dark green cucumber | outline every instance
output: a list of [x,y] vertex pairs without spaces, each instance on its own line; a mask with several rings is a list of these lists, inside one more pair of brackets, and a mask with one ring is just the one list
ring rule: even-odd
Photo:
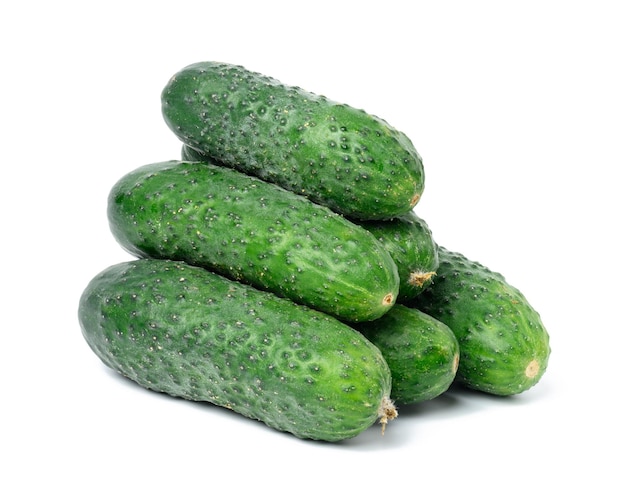
[[413,301],[412,305],[443,322],[452,329],[459,342],[461,354],[457,378],[468,387],[492,394],[507,396],[523,392],[535,385],[543,375],[547,367],[550,353],[549,335],[538,313],[519,290],[508,283],[503,276],[472,260],[459,253],[439,247],[439,268],[432,284]]
[[200,62],[183,68],[171,78],[162,91],[162,113],[167,124],[182,142],[210,158],[215,158],[223,164],[272,182],[326,206],[343,215],[361,219],[386,219],[405,213],[414,207],[423,192],[424,176],[422,160],[408,137],[381,119],[363,111],[292,86],[286,86],[274,79],[235,65],[216,62]]
[[400,286],[396,265],[390,255],[371,233],[327,208],[272,184],[229,168],[203,163],[170,161],[141,166],[121,178],[109,194],[108,215],[112,233],[123,247],[136,256],[180,260],[216,271],[232,279],[239,280],[325,312],[349,322],[367,321],[380,317],[394,304]]
[[148,389],[195,401],[207,401],[301,438],[336,441],[356,436],[380,419],[383,426],[397,414],[389,399],[391,380],[389,369],[379,350],[357,332],[341,322],[322,313],[188,264],[158,259],[139,259],[111,266],[93,278],[81,295],[78,314],[83,335],[93,351],[106,365]]
[[400,284],[397,302],[402,303],[414,298],[430,284],[436,272],[438,265],[438,256],[437,245],[433,238],[432,233],[426,222],[412,211],[393,219],[384,221],[364,221],[358,223],[376,236],[389,252],[397,265],[400,279]]
[[391,371],[392,381],[391,399],[397,404],[413,404],[432,399],[447,391],[455,378],[459,363],[459,345],[452,331],[440,321],[416,309],[398,304],[382,317],[372,322],[353,325],[381,351]]

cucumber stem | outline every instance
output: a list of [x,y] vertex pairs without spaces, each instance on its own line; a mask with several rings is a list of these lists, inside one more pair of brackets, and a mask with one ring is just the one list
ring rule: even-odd
[[379,408],[378,412],[382,429],[381,434],[384,435],[386,426],[388,422],[394,419],[398,416],[397,410],[392,400],[388,397],[384,397]]
[[413,286],[421,288],[426,282],[436,275],[436,272],[429,272],[415,271],[410,274],[409,280],[409,284]]

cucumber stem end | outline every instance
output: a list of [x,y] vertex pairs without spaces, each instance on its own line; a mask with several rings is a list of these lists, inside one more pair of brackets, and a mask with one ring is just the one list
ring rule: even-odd
[[397,410],[393,402],[389,397],[385,397],[381,403],[378,413],[379,415],[380,421],[379,421],[382,426],[381,434],[384,435],[386,427],[389,421],[395,419],[398,415]]

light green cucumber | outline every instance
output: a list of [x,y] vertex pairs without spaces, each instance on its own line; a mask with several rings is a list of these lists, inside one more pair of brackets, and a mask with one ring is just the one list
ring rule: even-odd
[[96,355],[109,367],[148,389],[195,401],[206,401],[263,422],[269,426],[302,438],[334,442],[354,437],[378,421],[384,426],[398,414],[389,399],[391,384],[390,371],[379,350],[352,328],[322,313],[188,264],[158,259],[140,259],[110,266],[92,279],[81,294],[78,313],[83,336]]
[[432,284],[410,304],[436,318],[451,328],[458,340],[461,354],[457,379],[468,387],[492,394],[506,396],[524,392],[539,382],[546,370],[551,350],[548,333],[538,313],[519,290],[508,283],[502,274],[492,271],[480,263],[471,260],[462,254],[439,247],[439,268]]
[[397,302],[404,303],[414,298],[430,284],[437,271],[439,261],[438,256],[437,245],[433,238],[432,233],[426,222],[413,211],[386,221],[363,221],[358,223],[377,237],[390,254],[397,265],[400,279],[400,284]]
[[391,370],[392,382],[391,399],[397,404],[413,404],[432,399],[446,392],[455,379],[459,363],[459,345],[453,332],[440,321],[416,309],[397,304],[387,313],[375,321],[354,326],[380,350]]
[[285,85],[270,77],[250,71],[241,66],[217,62],[200,62],[188,66],[173,75],[162,91],[161,97],[164,120],[179,140],[210,159],[214,158],[223,164],[272,182],[330,208],[343,215],[360,219],[386,219],[406,213],[416,205],[424,190],[424,173],[422,159],[407,136],[380,118],[366,112],[295,87]]
[[230,278],[244,282],[322,311],[349,322],[368,321],[382,316],[395,302],[399,287],[398,269],[389,253],[372,234],[329,209],[275,185],[226,167],[196,162],[167,161],[139,167],[122,177],[111,190],[108,202],[108,216],[112,233],[121,245],[135,256],[180,260],[216,271]]

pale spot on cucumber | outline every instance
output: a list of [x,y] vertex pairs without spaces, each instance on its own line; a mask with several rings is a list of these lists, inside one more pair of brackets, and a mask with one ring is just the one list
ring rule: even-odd
[[460,355],[458,352],[454,357],[452,365],[452,369],[455,374],[458,370],[459,365],[460,361]]
[[394,302],[394,295],[393,293],[389,293],[385,295],[382,301],[382,304],[385,306],[391,306]]
[[540,368],[539,362],[535,359],[533,359],[528,365],[525,370],[525,375],[530,379],[536,377],[539,372]]
[[416,205],[420,199],[421,198],[421,194],[420,193],[416,193],[411,199],[410,202],[410,206],[412,207]]

